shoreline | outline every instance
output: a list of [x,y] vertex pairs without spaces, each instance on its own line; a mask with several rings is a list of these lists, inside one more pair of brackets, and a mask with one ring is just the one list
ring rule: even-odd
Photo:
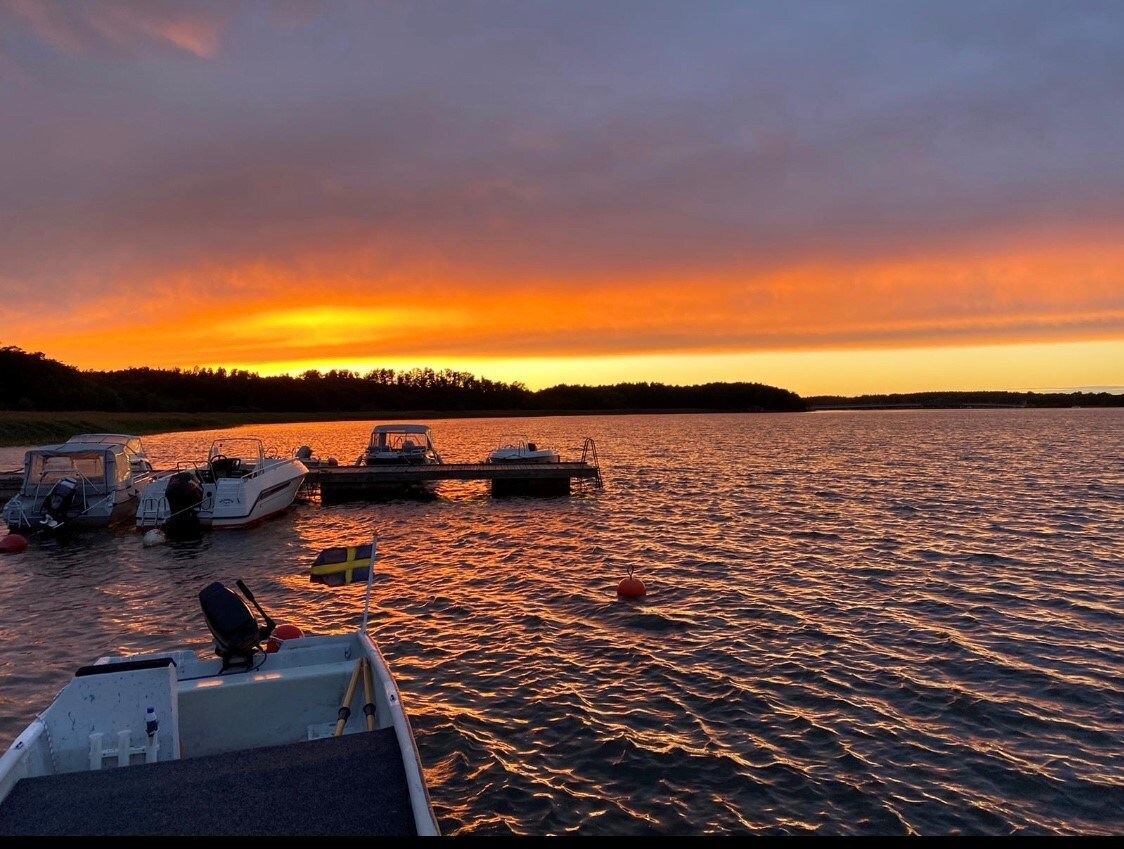
[[563,416],[745,413],[757,411],[687,409],[621,410],[534,410],[439,411],[433,410],[377,411],[346,411],[315,413],[220,412],[192,413],[168,413],[80,411],[0,411],[0,447],[60,443],[77,433],[122,433],[142,437],[155,434],[229,428],[257,424],[293,424],[305,422],[366,421],[404,421],[473,418],[529,418]]
[[142,437],[155,434],[229,428],[257,424],[288,424],[345,421],[383,422],[475,418],[521,418],[644,415],[701,415],[795,413],[954,409],[1049,409],[1071,407],[1105,408],[1124,407],[1123,394],[1116,403],[1074,403],[1085,399],[1078,396],[1065,403],[1041,403],[1019,404],[951,399],[943,404],[908,401],[883,402],[854,399],[838,403],[810,403],[805,410],[673,408],[560,410],[402,410],[311,412],[184,412],[26,411],[0,410],[0,447],[53,444],[64,441],[75,434],[96,432],[121,433]]

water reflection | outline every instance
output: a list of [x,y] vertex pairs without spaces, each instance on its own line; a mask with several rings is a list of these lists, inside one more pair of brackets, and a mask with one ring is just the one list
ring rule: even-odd
[[[478,462],[512,431],[567,452],[594,438],[607,485],[566,498],[491,498],[486,482],[442,482],[433,502],[305,503],[259,527],[147,548],[131,530],[35,542],[26,554],[0,559],[1,734],[7,743],[77,667],[108,651],[157,650],[173,643],[211,650],[196,594],[207,582],[244,580],[274,618],[316,634],[351,629],[362,615],[366,586],[330,588],[308,582],[307,568],[322,548],[380,538],[370,621],[408,702],[443,831],[448,834],[778,834],[1115,833],[1121,830],[1119,705],[1124,698],[1120,621],[1124,590],[1116,568],[1124,541],[1124,472],[1105,458],[1124,456],[1122,412],[1009,410],[790,415],[573,417],[427,421],[447,462]],[[238,428],[286,455],[302,445],[352,463],[369,437],[373,421]],[[218,432],[145,438],[157,467],[204,452]],[[649,588],[645,598],[622,603],[614,590],[631,567]]]

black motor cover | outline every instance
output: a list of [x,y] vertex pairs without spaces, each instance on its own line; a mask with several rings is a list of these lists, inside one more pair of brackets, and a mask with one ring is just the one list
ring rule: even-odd
[[56,525],[64,521],[76,497],[78,484],[77,479],[70,477],[65,477],[55,483],[43,503],[43,523],[50,525]]
[[238,658],[249,658],[260,644],[261,631],[256,620],[240,597],[219,582],[213,582],[199,592],[199,599],[206,622],[215,640],[215,653],[227,660]]
[[168,480],[165,491],[165,497],[170,509],[170,514],[163,524],[164,529],[171,537],[186,538],[198,532],[200,527],[199,509],[204,499],[204,489],[197,477],[192,472],[177,472]]
[[177,515],[198,507],[204,499],[204,491],[198,479],[190,472],[178,472],[170,477],[166,485],[165,496],[173,515]]

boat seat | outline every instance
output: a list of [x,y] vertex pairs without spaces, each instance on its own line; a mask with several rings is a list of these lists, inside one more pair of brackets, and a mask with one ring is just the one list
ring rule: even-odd
[[210,463],[216,478],[221,477],[232,477],[241,476],[240,469],[240,458],[232,457],[223,457],[219,456],[212,459]]

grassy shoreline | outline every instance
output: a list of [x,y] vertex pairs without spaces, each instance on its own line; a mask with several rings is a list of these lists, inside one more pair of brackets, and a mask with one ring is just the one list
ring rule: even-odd
[[[387,415],[412,419],[461,417],[462,414],[430,411],[413,411],[377,414],[372,412],[290,413],[165,413],[80,411],[50,412],[0,411],[0,446],[37,445],[61,442],[78,433],[98,432],[123,433],[139,436],[174,432],[230,428],[245,425],[385,419]],[[471,413],[472,418],[491,414]],[[496,413],[491,415],[519,415],[512,413]]]

